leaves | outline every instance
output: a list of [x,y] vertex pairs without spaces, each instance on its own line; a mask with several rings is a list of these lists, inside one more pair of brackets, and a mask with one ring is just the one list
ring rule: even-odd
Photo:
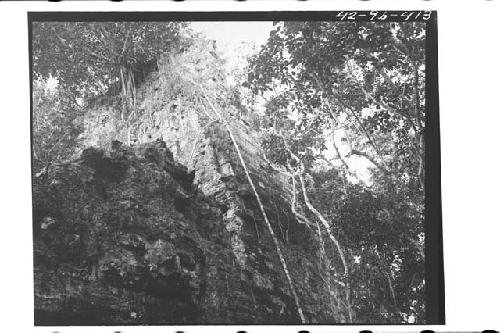
[[79,142],[78,136],[82,132],[83,127],[79,117],[82,113],[81,108],[77,105],[62,91],[58,89],[54,90],[46,89],[42,82],[36,81],[33,88],[33,145],[34,165],[33,172],[39,170],[51,162],[62,161],[71,157],[78,146]]
[[[35,166],[69,157],[78,146],[77,137],[82,130],[82,124],[78,123],[83,113],[83,104],[87,103],[94,97],[105,93],[118,85],[127,96],[135,99],[135,77],[140,78],[141,71],[164,52],[182,48],[189,40],[180,35],[186,23],[179,22],[156,22],[150,23],[136,22],[34,22],[32,27],[34,94],[33,113],[34,121],[33,125]],[[48,79],[57,82],[55,92],[46,92]]]
[[185,23],[175,22],[157,22],[151,23],[133,22],[33,22],[33,69],[35,79],[46,79],[50,76],[58,78],[60,86],[77,97],[85,98],[102,94],[111,85],[118,82],[121,65],[138,72],[141,65],[149,62],[165,52],[174,48],[180,48],[182,44],[181,28],[185,27]]
[[[245,84],[254,94],[267,96],[266,114],[271,120],[264,124],[270,132],[262,142],[267,155],[274,163],[285,166],[292,161],[286,147],[303,160],[305,172],[313,175],[307,186],[313,205],[330,221],[332,230],[339,235],[339,242],[348,250],[351,272],[349,279],[358,321],[373,322],[402,322],[412,316],[421,321],[424,315],[423,286],[423,244],[420,240],[423,234],[423,171],[424,149],[421,138],[424,127],[424,80],[425,31],[421,23],[300,22],[277,22],[267,43],[250,61],[250,74]],[[348,178],[357,171],[349,169],[354,157],[362,159],[371,166],[369,183],[352,183]],[[342,163],[330,165],[325,171],[322,161],[330,159],[328,146],[338,138],[328,139],[334,133],[343,132],[342,154],[335,148]],[[412,265],[420,271],[411,270]]]

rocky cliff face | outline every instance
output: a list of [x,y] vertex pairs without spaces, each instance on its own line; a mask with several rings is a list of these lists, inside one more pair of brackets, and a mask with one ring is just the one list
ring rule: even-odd
[[[124,142],[124,128],[116,125],[117,108],[112,98],[96,103],[92,120],[100,126],[89,126],[87,144],[98,146],[85,149],[76,161],[51,166],[34,178],[34,204],[35,323],[41,325],[74,324],[90,325],[99,324],[288,323],[300,323],[298,312],[269,232],[227,132],[219,121],[210,121],[201,111],[202,103],[189,103],[192,98],[165,78],[169,70],[151,74],[149,80],[138,90],[139,115],[150,120],[139,123],[142,129],[133,131],[134,136],[145,143],[130,147],[118,141],[105,141],[111,132]],[[318,249],[311,230],[296,221],[290,209],[290,196],[287,179],[270,168],[260,149],[258,135],[241,122],[231,121],[230,125],[240,146],[275,233],[279,239],[307,322],[341,322],[345,320],[334,303],[318,269]],[[107,117],[100,124],[94,117]]]
[[[155,324],[210,323],[298,323],[297,312],[270,236],[247,183],[231,170],[238,169],[238,165],[222,164],[216,169],[214,160],[219,154],[207,152],[197,175],[174,161],[164,142],[158,141],[132,148],[116,143],[110,152],[89,148],[74,162],[51,167],[34,179],[35,277],[35,315],[37,324]],[[313,243],[308,238],[308,230],[296,223],[283,201],[272,194],[270,179],[260,176],[261,195],[265,198],[267,212],[282,243],[294,282],[307,317],[314,321],[332,321],[332,307],[322,299],[326,294],[315,264]]]

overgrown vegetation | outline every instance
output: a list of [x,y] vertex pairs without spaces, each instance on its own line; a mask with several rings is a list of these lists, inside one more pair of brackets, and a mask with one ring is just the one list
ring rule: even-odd
[[[121,94],[121,110],[120,117],[129,127],[136,116],[135,104],[137,79],[143,78],[145,68],[155,64],[158,57],[166,52],[178,51],[187,46],[190,40],[183,35],[188,24],[181,22],[156,22],[152,23],[136,22],[34,22],[32,34],[32,58],[34,83],[33,109],[36,124],[35,129],[34,151],[44,151],[42,158],[35,153],[35,166],[51,161],[58,161],[66,154],[58,150],[57,145],[48,150],[45,142],[65,142],[63,149],[75,149],[77,141],[67,141],[65,130],[73,128],[82,106],[94,97],[104,94],[109,90],[118,88]],[[64,105],[55,97],[59,102],[41,105],[39,101],[48,82],[56,86],[52,96],[64,96]],[[44,117],[47,112],[58,117]]]
[[65,160],[71,157],[75,153],[75,149],[79,144],[78,136],[82,133],[82,127],[78,117],[83,114],[83,109],[69,96],[62,89],[51,90],[45,87],[43,83],[39,81],[35,81],[33,85],[33,95],[32,99],[33,103],[33,148],[33,170],[37,171],[43,168],[52,162]]
[[[274,163],[287,168],[288,172],[307,180],[295,189],[302,207],[308,206],[307,199],[330,225],[321,234],[334,233],[346,254],[347,274],[339,273],[344,270],[338,252],[330,252],[325,267],[325,276],[333,272],[330,279],[338,279],[342,288],[338,301],[349,315],[362,322],[402,322],[410,320],[420,322],[425,321],[423,239],[424,133],[425,31],[422,23],[381,23],[279,22],[275,26],[266,45],[251,59],[247,87],[267,100],[265,130],[268,134],[263,143],[268,156]],[[361,177],[356,159],[361,159],[370,168],[369,177]],[[320,218],[313,210],[304,208],[304,214],[313,220]],[[328,177],[334,169],[343,171],[340,177]]]
[[[236,147],[237,143],[226,121],[245,120],[263,137],[262,147],[271,164],[290,179],[291,208],[299,222],[307,225],[315,236],[319,250],[318,257],[323,281],[330,291],[332,306],[339,310],[339,322],[425,322],[423,223],[424,206],[425,52],[425,29],[421,23],[276,22],[266,44],[250,59],[243,85],[228,88],[221,74],[220,61],[202,62],[206,76],[201,83],[179,64],[174,63],[174,55],[185,51],[192,41],[188,25],[184,23],[44,23],[33,24],[33,67],[35,80],[33,102],[33,147],[35,168],[70,157],[78,145],[78,136],[82,129],[78,119],[85,111],[85,101],[119,85],[122,99],[121,118],[128,124],[146,121],[135,108],[137,73],[143,65],[152,62],[162,55],[171,60],[177,80],[183,80],[183,89],[191,92],[211,123],[217,121],[226,126]],[[264,115],[248,101],[266,100]],[[59,83],[53,90],[46,87],[51,77]]]

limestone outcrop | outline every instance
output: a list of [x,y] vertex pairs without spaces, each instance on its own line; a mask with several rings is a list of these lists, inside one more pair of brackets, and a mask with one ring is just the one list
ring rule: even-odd
[[[84,150],[78,160],[52,166],[34,178],[34,252],[35,274],[35,322],[40,325],[77,324],[176,324],[203,323],[299,323],[297,311],[271,239],[263,223],[262,217],[237,162],[210,145],[212,138],[207,134],[207,144],[200,152],[195,169],[191,171],[175,161],[165,142],[159,140],[131,148],[115,140],[109,150],[90,148]],[[253,169],[253,175],[266,204],[266,210],[281,241],[302,306],[308,319],[314,322],[331,321],[334,307],[322,300],[326,291],[316,268],[315,250],[307,229],[295,221],[270,174]]]
[[[89,106],[85,121],[84,143],[87,147],[75,160],[50,166],[33,178],[35,311],[35,323],[39,325],[164,324],[206,324],[300,323],[297,307],[268,229],[227,131],[219,119],[212,119],[202,92],[178,78],[172,62],[165,61],[138,87],[134,122],[120,119],[119,96],[105,96]],[[332,304],[328,289],[319,271],[318,245],[311,230],[296,221],[290,207],[290,186],[287,177],[271,168],[261,149],[259,134],[251,129],[241,116],[234,116],[235,106],[224,105],[226,118],[239,145],[272,227],[280,242],[301,307],[308,322],[345,322],[337,304]],[[199,74],[198,82],[212,82],[214,91],[225,93],[216,83],[217,74],[209,71],[218,65],[208,64],[205,59],[181,59],[181,63],[198,64],[192,71]],[[201,56],[204,45],[183,57]]]

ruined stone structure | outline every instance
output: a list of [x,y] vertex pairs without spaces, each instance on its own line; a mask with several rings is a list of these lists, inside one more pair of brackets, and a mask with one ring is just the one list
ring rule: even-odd
[[[196,90],[189,91],[186,81],[176,81],[174,70],[166,62],[138,88],[135,118],[126,124],[119,119],[118,96],[108,96],[94,103],[87,119],[85,139],[87,147],[75,161],[52,166],[34,178],[34,203],[35,323],[42,325],[73,324],[161,324],[226,323],[239,324],[300,323],[297,309],[271,237],[228,134],[218,119],[210,120],[210,108]],[[270,167],[261,150],[258,135],[242,122],[230,116],[231,106],[221,106],[240,146],[275,233],[279,239],[305,317],[309,323],[325,322],[333,323],[346,321],[334,303],[318,268],[318,249],[311,230],[296,221],[290,209],[290,197],[288,179]],[[137,142],[131,148],[125,143],[129,134]]]

